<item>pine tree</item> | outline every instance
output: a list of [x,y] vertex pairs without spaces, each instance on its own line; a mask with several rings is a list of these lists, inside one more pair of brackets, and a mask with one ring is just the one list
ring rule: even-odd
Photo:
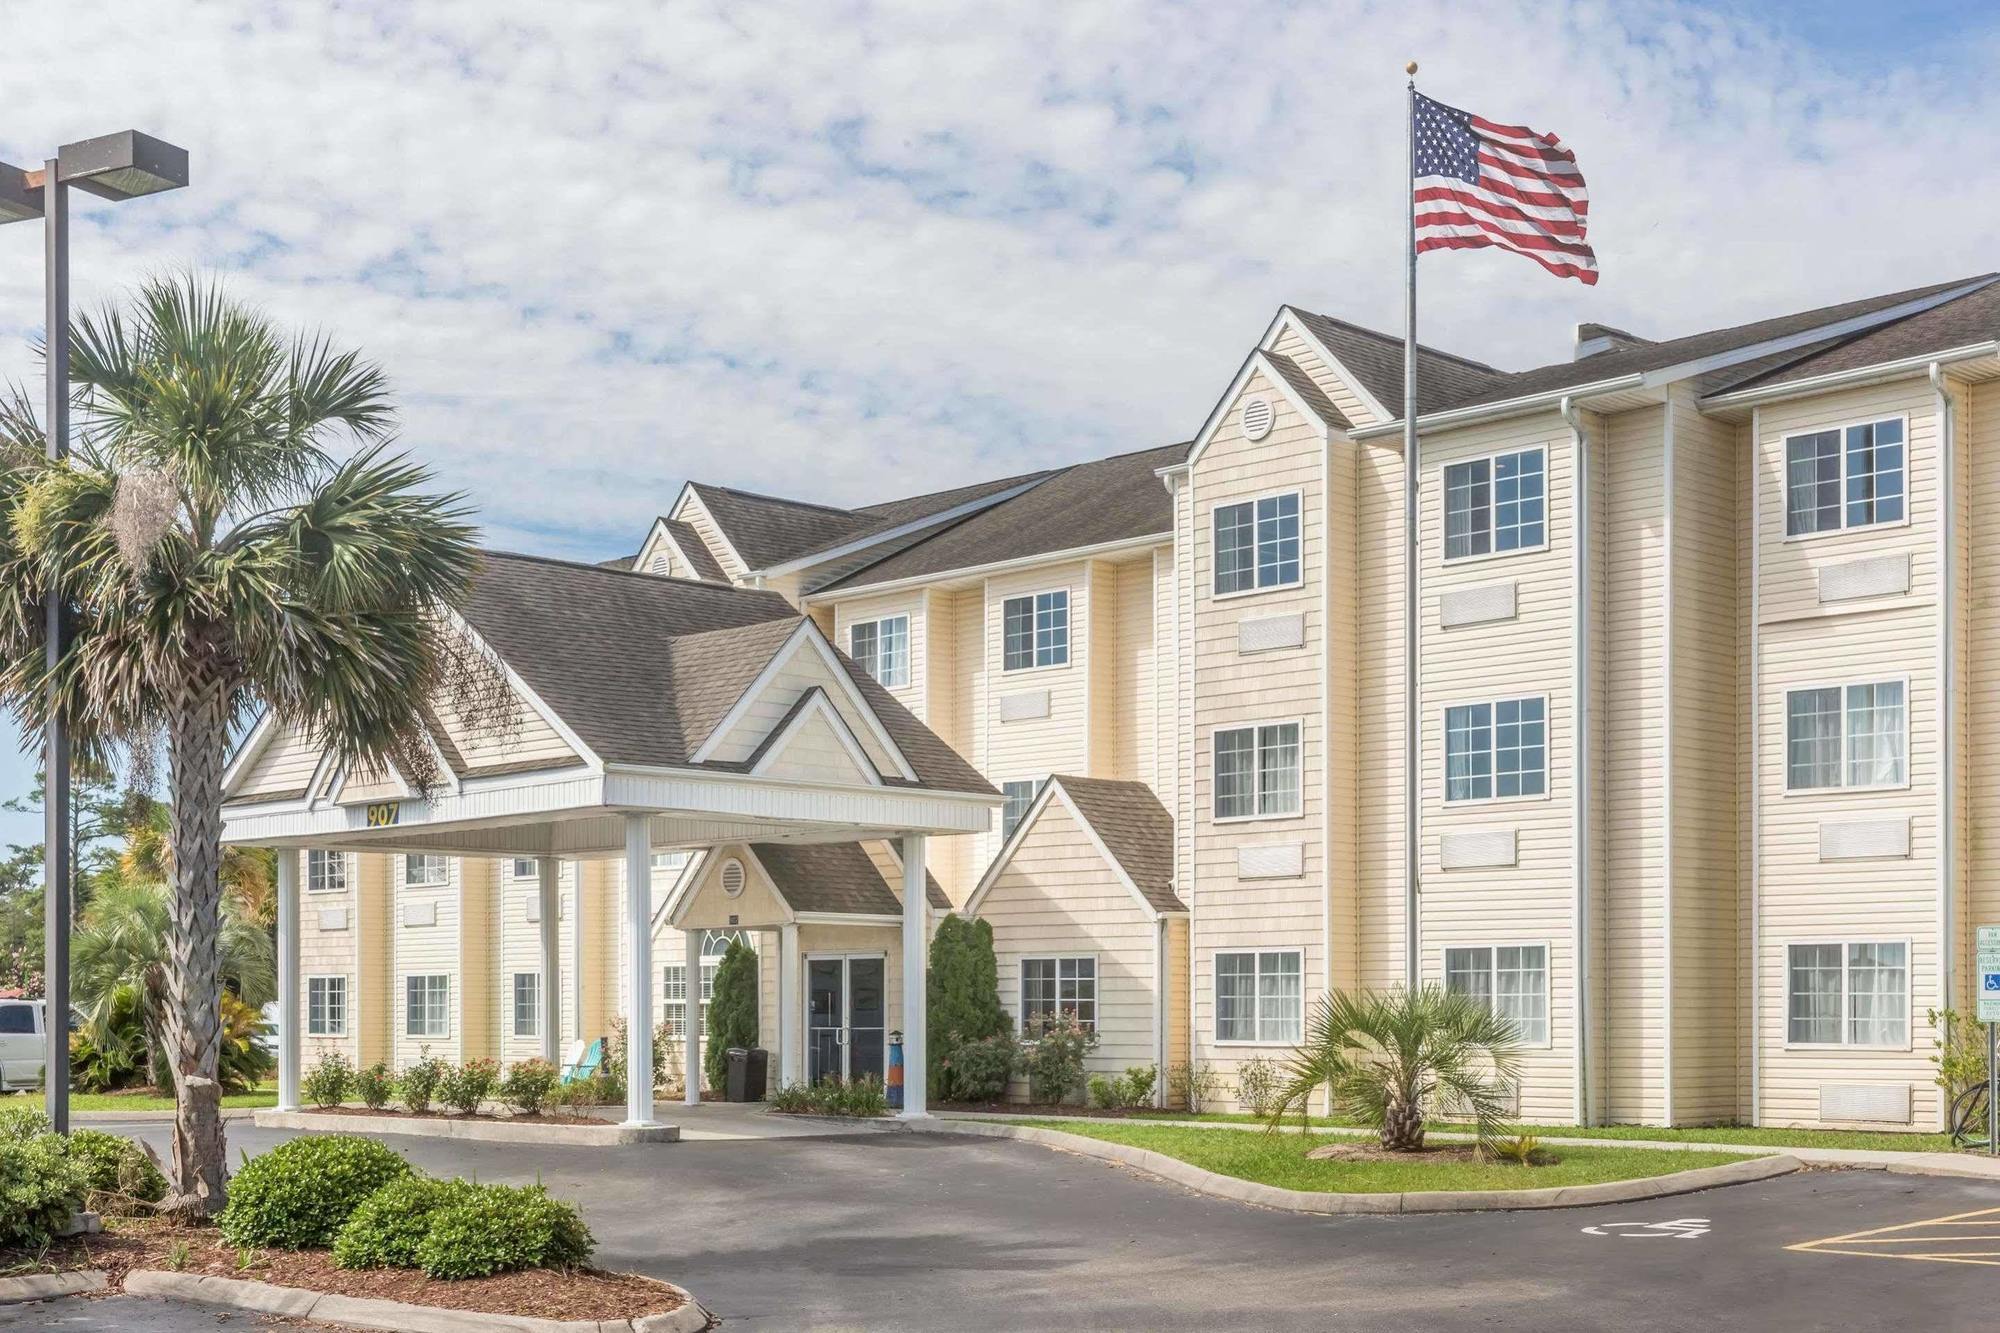
[[927,996],[927,1085],[935,1098],[950,1099],[953,1095],[947,1063],[959,1046],[1009,1031],[1011,1020],[999,1001],[992,927],[986,920],[971,920],[948,914],[939,924],[932,941]]
[[728,1048],[734,1047],[751,1048],[757,1046],[759,1034],[757,954],[738,939],[730,944],[716,972],[712,995],[706,1014],[706,1045],[702,1054],[706,1081],[711,1090],[722,1090],[726,1084]]

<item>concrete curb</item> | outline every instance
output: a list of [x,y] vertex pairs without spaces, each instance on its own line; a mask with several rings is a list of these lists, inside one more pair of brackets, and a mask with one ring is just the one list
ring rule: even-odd
[[686,1301],[676,1311],[628,1320],[559,1320],[446,1309],[385,1300],[358,1298],[248,1280],[150,1270],[134,1270],[125,1275],[125,1292],[274,1315],[405,1333],[575,1333],[697,1333],[711,1324],[712,1316],[682,1288],[666,1283]]
[[99,1270],[79,1270],[79,1271],[0,1278],[0,1304],[12,1304],[53,1299],[103,1291],[107,1286],[106,1274]]
[[[130,1122],[151,1123],[164,1123],[173,1121],[176,1113],[170,1109],[136,1109],[132,1110],[107,1110],[71,1111],[72,1123],[86,1125]],[[221,1118],[225,1122],[252,1119],[262,1108],[228,1108],[220,1112]]]
[[611,1123],[587,1125],[561,1124],[514,1124],[507,1121],[384,1115],[350,1115],[270,1110],[255,1113],[256,1126],[327,1133],[359,1133],[457,1139],[467,1141],[549,1145],[594,1146],[676,1142],[681,1138],[680,1126],[669,1124],[634,1126]]
[[1218,1197],[1298,1213],[1328,1215],[1503,1211],[1577,1207],[1644,1200],[1766,1179],[1800,1170],[1803,1164],[1788,1155],[1751,1157],[1739,1162],[1672,1173],[1651,1178],[1586,1185],[1500,1191],[1436,1191],[1393,1194],[1350,1194],[1289,1190],[1215,1173],[1162,1153],[1055,1130],[963,1120],[944,1120],[912,1125],[929,1132],[1016,1139],[1137,1168],[1176,1184]]

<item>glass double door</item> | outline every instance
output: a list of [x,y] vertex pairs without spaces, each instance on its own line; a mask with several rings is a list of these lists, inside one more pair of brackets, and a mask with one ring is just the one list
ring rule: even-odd
[[885,960],[880,954],[806,958],[806,1076],[813,1083],[830,1078],[857,1079],[868,1076],[882,1079],[885,1069],[886,1011]]

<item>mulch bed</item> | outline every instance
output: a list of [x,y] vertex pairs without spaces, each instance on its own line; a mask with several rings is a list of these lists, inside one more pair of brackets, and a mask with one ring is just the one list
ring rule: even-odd
[[595,1116],[560,1112],[543,1112],[532,1114],[509,1113],[505,1114],[481,1113],[470,1115],[456,1112],[436,1110],[420,1113],[400,1109],[384,1108],[379,1110],[343,1105],[328,1107],[302,1107],[304,1111],[314,1114],[381,1117],[430,1120],[475,1120],[510,1123],[535,1124],[604,1125],[606,1121]]
[[[256,1281],[314,1291],[482,1313],[532,1316],[568,1320],[621,1320],[670,1312],[683,1302],[667,1285],[642,1276],[591,1269],[523,1271],[454,1281],[434,1280],[416,1269],[345,1270],[334,1265],[329,1251],[256,1249],[247,1268],[239,1267],[238,1251],[225,1243],[217,1229],[157,1219],[108,1219],[104,1233],[60,1241],[37,1263],[15,1271],[63,1271],[87,1268],[105,1269],[111,1289],[121,1290],[125,1274],[133,1269],[156,1269]],[[188,1247],[183,1263],[175,1264],[177,1245]]]

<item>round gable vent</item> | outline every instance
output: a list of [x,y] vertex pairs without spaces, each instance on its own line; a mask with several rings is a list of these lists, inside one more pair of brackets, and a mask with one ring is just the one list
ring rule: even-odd
[[732,859],[724,864],[720,873],[720,883],[723,893],[730,898],[739,897],[744,891],[746,880],[746,873],[743,863],[739,860]]
[[1261,440],[1269,434],[1273,427],[1275,419],[1275,412],[1270,400],[1259,397],[1248,400],[1243,406],[1241,413],[1241,422],[1244,435],[1252,441]]

